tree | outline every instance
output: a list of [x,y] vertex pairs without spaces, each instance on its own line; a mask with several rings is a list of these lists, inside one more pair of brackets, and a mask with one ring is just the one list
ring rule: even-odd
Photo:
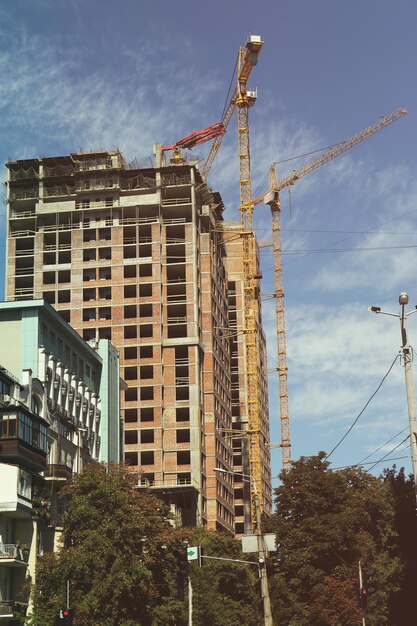
[[106,468],[92,463],[65,490],[65,495],[71,499],[65,517],[62,546],[58,553],[45,555],[39,564],[34,592],[34,612],[33,625],[56,626],[59,611],[66,603],[66,581],[70,581],[70,605],[76,610],[74,623],[78,626],[147,626],[151,624],[181,624],[177,619],[182,607],[174,598],[173,572],[175,568],[175,560],[170,546],[176,537],[169,524],[167,507],[152,496],[135,490],[129,474],[119,468]]
[[417,578],[417,525],[416,504],[413,475],[406,477],[402,467],[398,472],[395,466],[384,471],[383,478],[392,495],[395,514],[394,524],[398,537],[399,555],[403,566],[400,579],[400,590],[391,598],[390,613],[390,626],[415,626],[415,582]]
[[[270,520],[270,528],[277,533],[278,550],[273,560],[274,572],[271,583],[271,598],[274,614],[278,623],[299,626],[318,624],[325,626],[357,624],[358,620],[352,595],[358,585],[356,573],[359,561],[374,568],[376,593],[368,601],[367,626],[383,626],[388,624],[390,595],[398,588],[400,564],[396,551],[396,534],[394,526],[394,512],[390,490],[384,482],[359,469],[349,468],[338,471],[331,470],[323,452],[315,456],[303,457],[293,463],[289,470],[281,474],[282,485],[276,489],[276,512]],[[336,594],[335,602],[330,602],[331,594]],[[350,608],[352,617],[346,618]]]
[[[262,621],[262,607],[257,566],[243,563],[203,558],[203,565],[200,569],[196,561],[191,563],[191,573],[193,589],[193,626],[258,626]],[[196,529],[190,539],[191,545],[199,545],[203,547],[205,555],[215,557],[245,560],[253,560],[252,555],[242,554],[240,541],[220,532]]]

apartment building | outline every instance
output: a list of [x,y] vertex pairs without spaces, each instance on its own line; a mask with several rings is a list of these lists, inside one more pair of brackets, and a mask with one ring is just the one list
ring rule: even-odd
[[[227,248],[221,228],[224,207],[221,197],[204,183],[195,162],[143,167],[125,161],[119,151],[104,151],[8,162],[8,214],[6,299],[44,298],[87,342],[107,338],[120,350],[121,376],[127,385],[122,394],[122,414],[124,422],[124,460],[138,476],[138,486],[155,491],[168,502],[183,524],[242,532],[250,523],[247,491],[233,485],[213,471],[216,467],[234,471],[232,427],[235,420],[244,421],[245,408],[235,416],[232,403],[245,405],[243,369],[237,384],[232,378],[230,318],[230,297],[226,266]],[[244,366],[243,337],[239,335],[237,352],[233,367]],[[265,448],[265,482],[270,486],[269,448]],[[235,449],[236,471],[247,468]],[[231,391],[235,384],[243,385],[239,400]],[[266,350],[259,317],[261,356]],[[267,412],[265,408],[266,443],[269,439]],[[262,393],[266,398],[266,379],[262,377]],[[271,507],[269,496],[264,504],[267,512]],[[241,277],[235,281],[241,290]],[[242,456],[246,452],[242,438]]]
[[51,306],[41,300],[0,303],[0,623],[12,624],[16,613],[25,613],[28,608],[30,585],[36,578],[36,558],[45,551],[54,551],[62,526],[62,519],[66,504],[60,495],[61,487],[75,474],[81,472],[85,464],[94,461],[118,461],[120,436],[119,399],[119,367],[117,353],[107,340],[100,342],[99,350],[93,349],[67,324]]

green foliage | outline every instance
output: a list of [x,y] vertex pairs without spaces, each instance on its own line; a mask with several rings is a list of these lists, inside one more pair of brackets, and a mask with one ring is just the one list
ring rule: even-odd
[[415,582],[417,578],[417,526],[416,501],[413,476],[406,477],[403,469],[397,471],[395,467],[390,470],[385,470],[383,478],[392,495],[395,514],[394,526],[398,534],[399,555],[403,566],[400,578],[400,590],[391,598],[390,607],[390,626],[415,626],[415,608],[414,604],[415,594]]
[[[66,581],[70,580],[70,603],[76,614],[74,622],[77,626],[145,626],[153,624],[153,615],[160,613],[160,605],[165,603],[165,596],[170,600],[172,593],[172,576],[175,560],[168,546],[174,535],[167,519],[167,510],[164,504],[147,494],[137,492],[132,485],[129,475],[118,468],[107,470],[101,466],[91,464],[66,490],[71,503],[66,514],[61,550],[56,554],[45,555],[38,565],[34,596],[34,626],[55,626],[60,608],[66,605]],[[171,612],[180,611],[180,605],[171,602]]]
[[374,568],[376,593],[368,600],[367,626],[383,626],[388,624],[390,594],[398,588],[400,564],[396,551],[396,533],[394,525],[394,512],[390,490],[384,482],[358,469],[330,470],[324,452],[312,457],[304,457],[293,463],[291,469],[281,475],[282,484],[276,491],[276,513],[270,521],[271,529],[276,532],[279,548],[273,560],[274,574],[271,581],[271,600],[275,617],[278,622],[292,626],[334,626],[358,623],[352,592],[357,584],[358,560]]
[[[200,569],[197,561],[191,563],[192,570],[191,574],[193,589],[193,626],[258,626],[263,622],[257,566],[241,563],[203,558],[203,565]],[[254,560],[251,555],[241,553],[241,542],[219,532],[197,529],[190,539],[190,544],[203,546],[205,555],[209,556],[245,560]]]

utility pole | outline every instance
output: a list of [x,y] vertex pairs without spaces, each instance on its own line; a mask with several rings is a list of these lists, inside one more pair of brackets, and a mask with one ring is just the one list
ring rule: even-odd
[[188,601],[189,605],[188,626],[192,626],[193,603],[192,598],[192,587],[191,576],[189,572],[188,581]]
[[359,598],[361,613],[362,622],[362,626],[365,626],[365,613],[363,603],[363,583],[362,572],[361,563],[359,560],[358,564],[359,568]]
[[[257,538],[258,558],[259,573],[261,586],[261,592],[263,604],[264,622],[264,626],[273,626],[268,581],[266,565],[266,557],[265,540],[262,531],[261,510],[259,496],[256,490],[256,483],[254,483],[255,491],[253,501],[256,523],[256,527],[255,534]],[[213,471],[223,474],[236,475],[240,476],[244,482],[251,482],[251,477],[248,475],[234,472],[220,468],[213,468]]]
[[369,310],[374,313],[387,315],[399,318],[400,322],[402,346],[401,347],[403,358],[407,399],[410,435],[411,453],[412,468],[414,479],[414,486],[417,505],[417,425],[416,404],[413,377],[412,364],[412,349],[408,341],[407,324],[407,317],[417,311],[417,307],[407,313],[405,311],[405,307],[408,303],[409,299],[407,292],[402,292],[399,297],[400,313],[396,314],[382,311],[380,307],[369,307]]
[[264,541],[262,533],[260,503],[258,494],[254,494],[254,503],[256,514],[256,531],[258,547],[258,553],[260,573],[261,593],[263,602],[264,620],[264,626],[273,626],[270,602],[269,590],[266,566],[266,557]]

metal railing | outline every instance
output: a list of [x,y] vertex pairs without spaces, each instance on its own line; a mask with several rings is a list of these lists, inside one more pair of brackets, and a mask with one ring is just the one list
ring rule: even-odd
[[0,561],[4,559],[9,559],[7,560],[14,559],[26,563],[28,562],[29,551],[25,549],[25,551],[20,545],[14,544],[0,544]]

